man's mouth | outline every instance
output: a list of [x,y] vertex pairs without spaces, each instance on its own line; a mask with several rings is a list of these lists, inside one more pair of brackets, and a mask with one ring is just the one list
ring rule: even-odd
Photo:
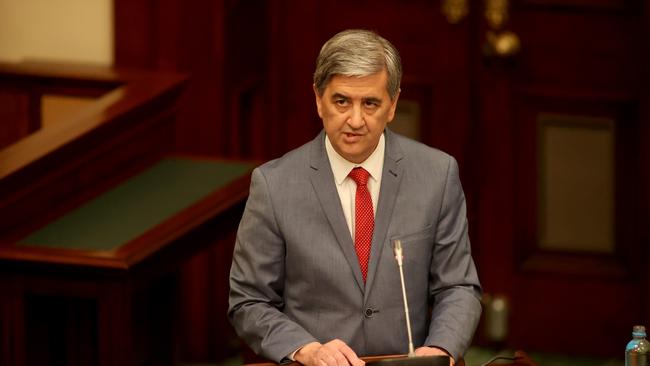
[[359,134],[344,132],[343,135],[344,141],[348,143],[355,143],[359,141],[362,137],[364,135],[360,134]]

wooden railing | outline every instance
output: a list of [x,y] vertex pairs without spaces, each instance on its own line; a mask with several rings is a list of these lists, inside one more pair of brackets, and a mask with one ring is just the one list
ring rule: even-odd
[[[153,163],[173,147],[173,135],[177,100],[185,79],[182,75],[140,71],[117,70],[109,67],[46,63],[24,63],[12,64],[0,63],[0,136],[0,245],[10,243],[46,222],[50,221]],[[69,118],[47,126],[42,126],[41,119],[42,96],[49,94],[85,97],[93,97]]]

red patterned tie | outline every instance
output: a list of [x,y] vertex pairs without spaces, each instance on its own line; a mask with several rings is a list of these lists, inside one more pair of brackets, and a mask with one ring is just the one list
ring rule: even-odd
[[366,281],[372,239],[374,227],[374,217],[372,200],[367,185],[369,174],[365,169],[359,167],[352,170],[349,175],[355,182],[357,186],[355,197],[355,248],[358,258],[364,282]]

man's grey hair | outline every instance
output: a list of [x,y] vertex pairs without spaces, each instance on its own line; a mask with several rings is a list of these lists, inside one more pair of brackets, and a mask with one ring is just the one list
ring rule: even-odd
[[355,29],[338,32],[323,45],[316,61],[316,69],[314,75],[314,84],[319,95],[322,95],[331,78],[336,75],[360,77],[366,76],[380,72],[385,69],[388,75],[387,90],[392,100],[399,94],[402,72],[401,61],[397,49],[387,40],[372,31]]

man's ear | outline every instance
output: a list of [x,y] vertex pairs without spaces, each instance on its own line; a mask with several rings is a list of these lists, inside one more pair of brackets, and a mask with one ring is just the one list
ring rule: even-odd
[[392,122],[393,119],[395,115],[397,104],[401,90],[402,89],[399,89],[396,94],[394,98],[391,100],[391,104],[389,112],[388,121],[388,122]]
[[316,104],[319,117],[322,119],[322,98],[319,94],[317,88],[315,84],[312,84],[313,89],[316,101]]

